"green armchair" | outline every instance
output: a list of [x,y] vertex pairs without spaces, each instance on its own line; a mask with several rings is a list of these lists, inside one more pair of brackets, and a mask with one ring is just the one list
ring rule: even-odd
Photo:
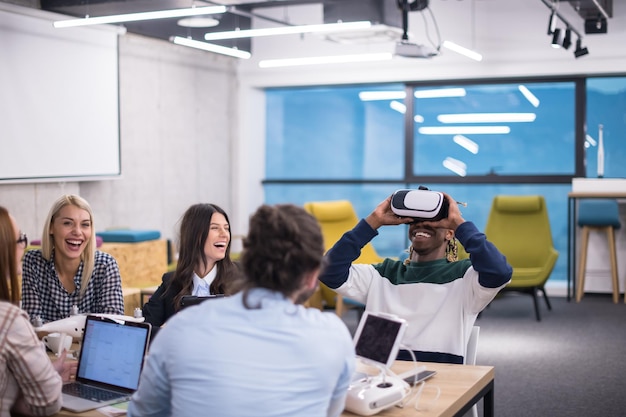
[[[307,212],[314,216],[320,225],[324,240],[325,249],[329,250],[344,233],[352,229],[360,220],[351,202],[347,200],[337,200],[335,201],[314,201],[305,203],[304,208]],[[334,307],[337,315],[341,317],[346,307],[351,307],[356,308],[361,311],[366,307],[360,303],[345,297],[337,297],[336,292],[320,282],[322,298],[326,307]],[[379,256],[373,246],[370,242],[362,248],[360,257],[354,263],[365,263],[372,264],[382,262],[383,258]]]
[[551,310],[550,302],[544,287],[556,263],[559,254],[554,248],[548,215],[544,197],[539,195],[517,196],[498,195],[493,200],[485,231],[487,237],[506,257],[513,269],[512,281],[505,287],[503,291],[515,291],[530,294],[533,298],[537,322],[541,320],[537,297],[539,291],[543,294],[547,307]]

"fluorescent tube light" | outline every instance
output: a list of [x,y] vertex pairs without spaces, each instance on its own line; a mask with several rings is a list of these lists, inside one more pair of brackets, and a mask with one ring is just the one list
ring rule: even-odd
[[403,91],[364,91],[359,93],[359,99],[362,101],[387,100],[402,100],[406,97],[406,93]]
[[421,115],[415,115],[414,118],[413,117],[415,123],[423,123],[424,121],[424,117]]
[[180,45],[208,51],[220,54],[231,56],[238,58],[244,59],[248,59],[251,57],[251,53],[243,50],[233,49],[235,48],[229,48],[218,45],[213,44],[182,37],[175,36],[170,39],[173,43]]
[[406,110],[406,106],[402,103],[398,101],[394,100],[389,103],[391,109],[392,109],[402,114],[405,114]]
[[415,98],[433,98],[456,97],[464,97],[466,94],[466,90],[463,88],[440,88],[442,89],[419,90],[415,91],[414,94]]
[[466,114],[442,114],[437,116],[437,120],[442,123],[504,123],[527,122],[533,122],[536,118],[536,113],[468,113]]
[[420,134],[429,135],[442,135],[475,134],[506,134],[510,133],[510,127],[506,126],[431,126],[429,127],[421,127],[417,130]]
[[466,177],[466,169],[467,167],[465,163],[459,160],[449,157],[448,157],[442,162],[443,166],[458,175],[462,177]]
[[591,146],[596,146],[597,144],[596,140],[588,134],[586,134],[585,141],[585,148],[589,148]]
[[364,62],[388,60],[393,58],[392,53],[373,53],[371,54],[341,55],[337,56],[327,56],[313,57],[263,60],[259,62],[259,68],[269,68],[295,66],[327,64],[345,63]]
[[447,40],[443,42],[442,46],[450,50],[467,57],[476,61],[482,61],[482,55],[474,51],[461,46],[453,42]]
[[463,135],[456,135],[453,137],[453,141],[457,144],[473,154],[477,154],[479,149],[479,145],[477,143]]
[[359,21],[355,22],[337,23],[325,24],[307,25],[285,26],[269,28],[215,32],[205,34],[205,40],[218,40],[255,37],[291,34],[297,34],[319,32],[335,32],[347,30],[365,29],[372,26],[371,22],[367,21]]
[[519,85],[518,88],[519,90],[522,94],[527,100],[531,104],[536,108],[539,106],[540,102],[538,98],[526,87],[523,85]]
[[150,20],[191,16],[226,13],[227,9],[225,6],[209,6],[207,7],[195,7],[183,9],[176,9],[135,13],[94,17],[87,17],[79,19],[73,19],[58,21],[53,22],[54,28],[62,28],[91,25],[102,24],[120,23],[133,21]]

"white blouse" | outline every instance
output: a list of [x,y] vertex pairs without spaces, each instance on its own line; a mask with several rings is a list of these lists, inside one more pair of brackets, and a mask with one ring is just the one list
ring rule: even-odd
[[197,296],[205,296],[210,295],[210,286],[212,282],[215,278],[217,274],[217,265],[215,264],[205,277],[199,277],[194,271],[193,278],[193,284],[192,295]]

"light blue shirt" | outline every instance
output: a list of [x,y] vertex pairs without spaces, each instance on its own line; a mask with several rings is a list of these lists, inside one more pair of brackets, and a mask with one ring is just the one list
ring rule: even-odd
[[184,310],[173,316],[159,332],[151,346],[141,378],[138,391],[134,394],[128,408],[128,417],[155,416],[195,417],[206,415],[225,417],[316,417],[339,416],[344,407],[346,393],[355,365],[355,355],[351,336],[346,326],[335,314],[295,305],[280,294],[260,289],[250,291],[249,302],[252,306],[261,305],[260,309],[248,309],[243,306],[242,293],[229,297],[212,300]]
[[212,282],[217,276],[217,265],[214,266],[205,277],[200,277],[194,272],[192,277],[193,283],[192,295],[197,296],[206,296],[210,295],[210,286]]

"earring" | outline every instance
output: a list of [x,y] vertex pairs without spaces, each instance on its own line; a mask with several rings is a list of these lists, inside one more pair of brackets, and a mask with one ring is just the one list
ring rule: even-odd
[[449,241],[448,242],[446,252],[446,259],[450,262],[456,262],[458,259],[458,248],[456,238],[453,238]]
[[409,252],[408,258],[403,261],[404,265],[409,265],[412,257],[414,250],[411,244],[407,250],[408,254]]

